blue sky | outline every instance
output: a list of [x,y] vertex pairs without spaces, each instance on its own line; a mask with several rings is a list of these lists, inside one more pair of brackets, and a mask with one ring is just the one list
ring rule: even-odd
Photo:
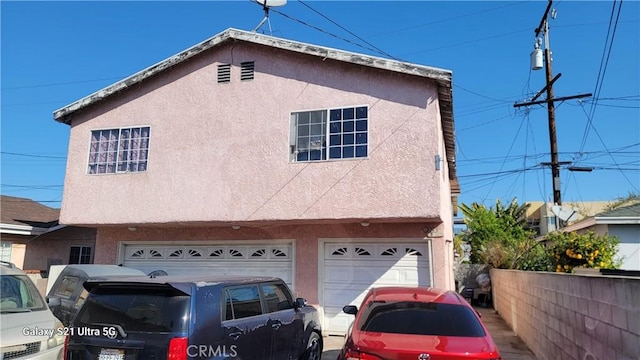
[[[539,164],[550,161],[547,111],[543,105],[515,109],[513,103],[528,100],[546,84],[544,70],[531,71],[529,58],[534,42],[534,32],[545,11],[547,1],[416,1],[404,2],[372,1],[289,1],[288,5],[271,10],[270,23],[273,36],[453,70],[458,173],[463,192],[459,202],[494,204],[496,200],[542,201],[552,199],[551,170]],[[264,16],[260,6],[248,0],[231,1],[53,2],[1,1],[1,194],[29,198],[57,208],[61,205],[69,127],[54,121],[51,112],[164,59],[230,27],[252,31]],[[573,165],[595,168],[592,172],[561,171],[563,201],[613,200],[640,191],[640,1],[600,2],[554,1],[557,17],[550,21],[549,44],[553,54],[553,72],[563,74],[554,86],[555,97],[592,93],[593,97],[556,103],[557,138],[560,161],[571,161]],[[269,34],[268,25],[258,30]]]

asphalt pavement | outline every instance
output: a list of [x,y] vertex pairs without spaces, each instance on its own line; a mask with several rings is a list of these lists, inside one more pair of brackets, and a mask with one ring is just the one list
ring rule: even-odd
[[[476,307],[475,309],[481,314],[481,318],[495,342],[502,356],[503,360],[538,360],[520,338],[515,334],[498,314],[491,308]],[[340,336],[325,336],[323,340],[324,342],[324,348],[321,360],[335,360],[344,342],[344,337]]]

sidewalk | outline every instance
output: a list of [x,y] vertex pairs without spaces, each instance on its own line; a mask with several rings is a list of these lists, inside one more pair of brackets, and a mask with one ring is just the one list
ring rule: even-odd
[[[538,360],[520,338],[515,334],[495,311],[494,309],[490,308],[474,307],[481,314],[481,318],[499,349],[502,356],[503,360]],[[343,336],[326,336],[324,339],[324,349],[321,360],[335,360],[343,344],[344,340]]]
[[487,328],[497,346],[502,356],[503,360],[538,360],[528,348],[524,342],[515,334],[493,308],[474,307],[481,315],[481,319]]

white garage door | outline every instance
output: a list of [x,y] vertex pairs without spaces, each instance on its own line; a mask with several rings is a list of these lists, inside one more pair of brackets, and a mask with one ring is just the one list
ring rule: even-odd
[[293,286],[292,255],[293,248],[291,241],[275,243],[242,243],[238,242],[230,243],[177,244],[166,245],[162,244],[140,244],[134,243],[124,244],[124,253],[123,266],[139,269],[148,274],[154,271],[161,270],[170,275],[186,275],[202,273],[220,275],[274,276],[283,279],[289,286]]
[[324,315],[324,331],[330,335],[341,335],[345,333],[354,316],[342,313],[342,307],[349,304],[360,306],[366,292],[372,287],[393,286],[428,286],[432,283],[431,276],[429,249],[428,243],[387,243],[324,243],[324,282],[322,295]]

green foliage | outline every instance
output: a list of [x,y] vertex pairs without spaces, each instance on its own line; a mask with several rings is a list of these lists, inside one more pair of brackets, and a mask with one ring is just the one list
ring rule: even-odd
[[518,205],[517,200],[513,199],[506,207],[497,199],[495,208],[487,208],[483,205],[474,203],[469,206],[463,203],[460,208],[465,217],[465,222],[467,226],[467,231],[460,235],[461,239],[471,244],[471,262],[487,264],[497,268],[503,268],[527,270],[548,270],[549,263],[543,246],[533,239],[534,232],[526,228],[526,213],[528,205]]
[[463,237],[460,235],[456,235],[453,240],[453,243],[454,253],[458,255],[458,259],[463,259],[464,257],[463,241]]
[[591,231],[585,234],[556,232],[550,233],[547,237],[552,268],[557,272],[565,272],[570,273],[575,267],[584,268],[597,268],[614,269],[619,268],[621,262],[616,259],[618,238],[607,235],[597,235]]

